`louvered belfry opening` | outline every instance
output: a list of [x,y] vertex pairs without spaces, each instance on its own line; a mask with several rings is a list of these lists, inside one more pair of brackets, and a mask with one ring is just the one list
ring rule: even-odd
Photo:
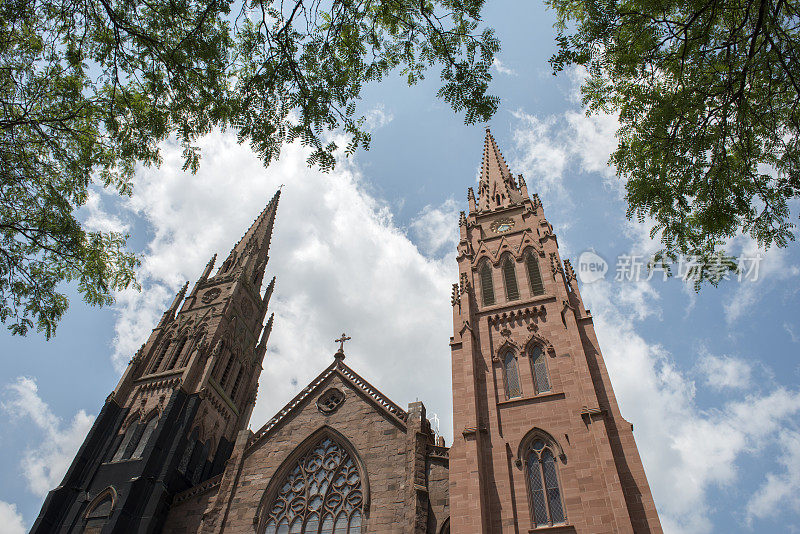
[[479,271],[480,277],[483,305],[488,306],[495,303],[495,299],[492,278],[492,272],[488,262],[484,262],[481,266]]
[[532,294],[536,296],[544,294],[544,287],[537,259],[535,258],[534,253],[530,252],[526,255],[525,261],[527,270]]
[[519,299],[519,293],[515,270],[513,259],[507,257],[503,262],[503,274],[506,291],[507,300],[511,301]]

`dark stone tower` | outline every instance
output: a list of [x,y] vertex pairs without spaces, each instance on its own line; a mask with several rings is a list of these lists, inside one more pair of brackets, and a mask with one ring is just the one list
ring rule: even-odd
[[454,285],[452,294],[454,334],[451,339],[454,422],[454,441],[450,451],[449,491],[452,531],[461,534],[516,534],[543,531],[550,533],[659,533],[661,527],[630,425],[620,413],[594,330],[592,315],[585,309],[570,262],[560,258],[557,240],[537,195],[529,196],[523,176],[513,177],[487,128],[477,199],[470,187],[468,213],[461,212],[458,252],[459,284]]
[[275,279],[270,282],[264,294],[260,293],[280,191],[276,194],[212,277],[213,257],[187,297],[188,283],[183,287],[139,351],[133,357],[115,390],[110,394],[60,486],[50,492],[33,527],[32,533],[85,533],[160,532],[174,495],[222,472],[238,433],[247,427],[255,400],[260,372],[273,319],[264,322]]

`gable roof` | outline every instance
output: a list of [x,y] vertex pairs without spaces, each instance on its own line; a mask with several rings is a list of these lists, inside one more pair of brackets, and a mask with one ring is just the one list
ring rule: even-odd
[[393,402],[365,379],[344,363],[342,359],[338,357],[297,395],[255,433],[248,447],[252,447],[259,442],[291,414],[304,405],[304,401],[320,389],[328,380],[331,376],[336,375],[355,390],[361,393],[378,408],[402,426],[406,426],[408,413]]

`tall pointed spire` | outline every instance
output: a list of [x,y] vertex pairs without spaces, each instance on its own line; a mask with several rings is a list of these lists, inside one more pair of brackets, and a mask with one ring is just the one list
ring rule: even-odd
[[244,235],[234,247],[228,257],[221,266],[218,274],[237,272],[253,273],[254,277],[252,281],[255,286],[260,286],[266,264],[277,207],[281,192],[280,188],[258,216]]
[[481,176],[479,184],[479,210],[483,211],[506,207],[520,202],[522,197],[515,180],[508,168],[502,154],[498,148],[489,128],[487,127],[486,132],[481,170]]

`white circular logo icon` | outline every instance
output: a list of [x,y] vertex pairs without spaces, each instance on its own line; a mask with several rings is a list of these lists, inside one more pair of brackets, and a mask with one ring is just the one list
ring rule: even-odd
[[595,282],[599,280],[603,279],[608,270],[608,265],[606,261],[593,251],[586,251],[580,254],[578,261],[578,271],[577,275],[581,282],[586,284]]

